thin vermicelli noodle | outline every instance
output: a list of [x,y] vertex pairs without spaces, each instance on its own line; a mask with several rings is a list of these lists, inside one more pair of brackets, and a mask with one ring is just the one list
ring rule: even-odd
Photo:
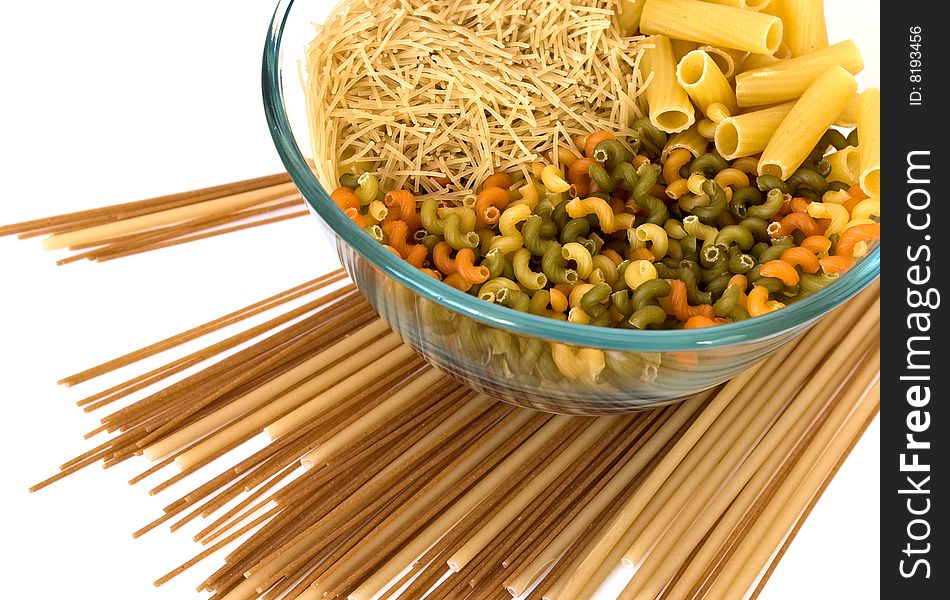
[[312,147],[317,175],[326,187],[335,187],[339,173],[358,167],[376,173],[386,190],[407,187],[417,194],[435,194],[458,201],[495,172],[525,168],[559,143],[573,145],[572,137],[608,128],[629,136],[628,124],[641,114],[637,100],[643,82],[638,79],[639,39],[622,34],[615,20],[616,0],[576,0],[538,3],[525,0],[501,0],[490,3],[471,3],[454,0],[380,2],[345,0],[335,7],[308,49],[305,68]]

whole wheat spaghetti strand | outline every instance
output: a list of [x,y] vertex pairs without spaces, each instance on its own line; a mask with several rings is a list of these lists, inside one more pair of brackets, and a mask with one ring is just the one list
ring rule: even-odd
[[207,360],[303,316],[332,302],[339,300],[339,304],[324,310],[322,315],[313,319],[315,323],[334,316],[338,308],[345,307],[348,300],[354,300],[359,297],[354,285],[347,285],[305,305],[287,312],[261,324],[227,338],[156,369],[81,400],[76,404],[87,407],[87,412],[93,410],[122,398],[131,393]]
[[[305,208],[302,200],[298,198],[239,210],[236,212],[190,220],[140,232],[134,232],[111,238],[69,246],[69,250],[77,253],[56,262],[60,266],[83,260],[102,262],[186,243],[307,215],[308,211],[287,212],[287,208]],[[230,223],[240,223],[229,227],[224,227]],[[262,217],[252,221],[250,219],[255,216]]]
[[380,563],[391,559],[397,548],[412,535],[417,535],[433,517],[499,460],[512,447],[534,432],[544,421],[528,411],[512,411],[466,451],[453,468],[445,471],[438,484],[434,485],[403,507],[398,519],[373,532],[369,540],[363,539],[364,548],[354,558],[355,567],[348,569],[340,567],[341,571],[349,572],[349,576],[337,585],[341,588],[350,589],[357,580],[367,575],[380,576]]
[[193,340],[245,319],[255,316],[273,308],[319,290],[329,285],[343,280],[347,277],[341,268],[238,310],[145,347],[62,379],[57,383],[68,386],[75,385],[149,357]]
[[524,424],[512,417],[513,430],[500,429],[494,440],[486,440],[487,444],[495,447],[487,457],[470,470],[447,491],[441,501],[428,509],[419,520],[423,526],[422,531],[417,531],[411,539],[405,539],[406,545],[398,538],[389,541],[376,555],[375,561],[386,560],[384,564],[376,568],[368,579],[362,583],[358,589],[353,591],[350,595],[359,598],[367,598],[384,589],[404,566],[414,560],[435,543],[440,535],[440,521],[453,526],[451,512],[447,517],[442,513],[451,505],[456,506],[455,501],[461,499],[466,490],[477,482],[486,489],[492,486],[491,479],[481,482],[481,478],[489,473],[513,451],[551,418],[543,414],[528,415],[527,411],[516,411],[530,417]]
[[[796,442],[802,435],[808,435],[810,424],[819,412],[826,410],[819,402],[810,399],[803,390],[797,401],[811,402],[815,406],[803,416],[799,416],[794,409],[789,409],[769,432],[747,461],[729,482],[728,486],[714,502],[703,510],[682,539],[678,539],[674,545],[662,540],[661,545],[671,546],[666,549],[670,562],[677,562],[687,550],[696,547],[696,562],[687,566],[680,578],[667,592],[668,598],[680,598],[697,583],[700,565],[708,564],[711,550],[718,547],[717,542],[735,521],[731,513],[738,514],[747,503],[741,496],[729,507],[733,500],[745,486],[751,492],[764,487],[761,482],[751,481],[756,473],[769,474],[775,472],[778,462],[784,460],[794,460]],[[841,369],[842,373],[828,384],[836,387],[841,380],[850,375],[850,370]],[[668,578],[670,569],[658,571],[654,577],[658,582]],[[817,372],[807,386],[816,381],[821,381],[822,373]],[[648,560],[662,560],[664,554],[658,551],[655,557],[651,556]],[[860,354],[852,360],[867,363],[867,358]],[[645,583],[641,589],[650,589]],[[706,538],[700,543],[700,536]]]
[[643,441],[642,447],[638,439],[637,454],[631,457],[592,502],[588,503],[584,508],[557,537],[535,558],[512,573],[505,583],[506,588],[516,597],[524,593],[532,582],[554,561],[558,559],[566,549],[597,517],[616,496],[640,473],[660,450],[705,402],[707,398],[703,395],[692,398],[682,405],[670,410],[670,416],[664,420],[658,430]]
[[[734,446],[732,453],[734,458],[725,457],[716,470],[724,473],[717,478],[715,472],[703,479],[703,485],[707,490],[694,495],[680,512],[648,557],[629,584],[623,598],[641,598],[654,597],[666,586],[677,570],[674,566],[682,563],[709,526],[692,522],[700,513],[705,520],[715,522],[765,459],[772,444],[776,444],[788,435],[796,423],[809,423],[821,407],[821,403],[815,401],[816,385],[837,387],[836,372],[840,372],[839,382],[850,372],[849,360],[858,362],[864,353],[855,353],[852,347],[845,346],[835,350],[823,368],[818,371],[766,436],[769,446],[757,447],[743,464],[737,465],[747,450],[745,445]],[[636,560],[643,552],[643,535],[624,557],[624,562]],[[725,477],[731,473],[731,478],[724,489],[718,489]],[[760,426],[750,429],[754,431],[762,430]],[[678,501],[670,506],[683,503]],[[710,498],[715,491],[716,497]],[[854,337],[859,339],[857,331]]]
[[766,571],[762,576],[749,600],[757,600],[768,581],[794,539],[818,502],[867,429],[878,415],[879,405],[878,409],[872,412],[840,457],[838,461],[830,471],[825,480],[818,489],[809,504],[802,512],[801,516],[785,538],[782,546],[778,549]]
[[213,214],[219,214],[294,194],[298,191],[292,183],[285,183],[265,188],[243,192],[228,196],[177,207],[113,222],[88,227],[54,235],[43,240],[43,247],[48,250],[67,248],[74,244],[85,244],[132,232],[158,227],[172,223]]
[[879,380],[868,390],[855,385],[831,415],[799,462],[779,489],[775,497],[741,543],[735,560],[729,563],[709,590],[710,596],[725,590],[727,596],[737,590],[743,593],[752,588],[758,575],[806,506],[853,439],[871,416],[877,412],[879,405]]
[[46,228],[73,225],[77,223],[84,224],[96,219],[101,221],[120,220],[130,215],[137,216],[145,213],[139,211],[152,211],[165,209],[179,202],[183,205],[203,201],[290,182],[290,175],[282,173],[242,181],[126,203],[110,205],[92,209],[32,220],[0,227],[0,236],[17,234],[42,235]]
[[136,255],[142,253],[170,247],[227,234],[284,221],[309,216],[309,211],[298,211],[290,213],[214,230],[176,238],[165,242],[147,244],[134,248],[128,248],[106,254],[97,254],[92,258],[97,262],[104,262]]
[[71,245],[70,250],[75,251],[99,248],[105,253],[122,249],[155,243],[204,229],[211,229],[217,226],[289,208],[296,208],[304,206],[302,197],[298,194],[286,199],[268,200],[230,213],[209,215],[142,231],[137,231],[96,241]]

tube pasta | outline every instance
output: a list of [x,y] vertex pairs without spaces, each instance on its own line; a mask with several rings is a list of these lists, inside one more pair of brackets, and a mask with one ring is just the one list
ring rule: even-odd
[[[778,62],[772,65],[741,73],[736,78],[735,87],[737,102],[740,107],[748,107],[775,104],[792,100],[801,96],[816,79],[831,67],[838,66],[855,75],[863,71],[864,63],[859,50],[851,39],[793,59]],[[844,102],[833,117],[832,122],[836,120],[848,104]]]
[[754,155],[764,150],[785,118],[792,110],[794,103],[786,103],[777,106],[724,119],[716,126],[714,141],[718,152],[725,158],[729,160],[741,157]]
[[698,43],[681,39],[671,38],[670,41],[674,57],[677,62],[681,60],[685,55],[694,50],[698,49],[699,45]]
[[645,0],[619,0],[618,4],[617,15],[618,24],[621,30],[626,33],[632,33],[640,28],[640,22]]
[[711,118],[709,114],[709,105],[716,103],[721,103],[734,115],[738,110],[735,92],[720,68],[708,53],[702,50],[695,50],[685,55],[678,63],[676,71],[677,81],[697,106],[701,112]]
[[[669,38],[662,36],[652,36],[645,41],[646,46],[641,61],[641,67],[644,77],[649,77],[650,81],[644,93],[648,102],[650,122],[657,128],[668,133],[674,133],[686,130],[695,122],[695,112],[686,92],[678,85],[675,74],[676,65]],[[646,0],[648,5],[656,0]]]
[[771,54],[776,51],[783,38],[783,24],[780,18],[763,13],[746,10],[730,6],[724,6],[698,0],[646,0],[641,18],[640,29],[643,34],[657,34],[727,48],[751,52]]
[[739,68],[749,54],[748,52],[726,48],[721,48],[710,45],[703,45],[698,49],[705,51],[717,65],[727,79],[733,79],[738,72]]
[[858,153],[860,168],[859,182],[862,190],[871,197],[880,197],[880,89],[872,88],[862,92],[859,98],[858,129],[860,140],[858,147]]
[[824,157],[831,164],[831,170],[827,178],[830,181],[841,181],[850,185],[857,183],[860,175],[860,162],[858,149],[852,145]]
[[763,152],[759,164],[759,174],[769,174],[788,179],[802,163],[856,91],[857,84],[852,74],[843,68],[836,65],[824,72],[805,92],[782,122]]
[[839,127],[850,128],[855,127],[858,122],[858,114],[860,99],[860,95],[856,95],[841,112],[836,120],[835,125]]
[[783,44],[789,48],[793,56],[799,56],[807,54],[828,46],[828,37],[825,17],[824,0],[781,0],[782,8],[782,19],[785,26],[783,40]]
[[760,11],[766,8],[770,4],[770,0],[705,0],[705,1],[718,4],[756,11]]
[[[666,173],[668,164],[673,152],[680,149],[688,151],[691,156],[687,161],[699,156],[706,152],[708,144],[708,140],[699,133],[697,125],[695,124],[684,131],[675,134],[669,137],[667,144],[664,148],[661,157],[664,162],[664,176]],[[666,183],[672,183],[667,178]]]
[[872,217],[879,217],[881,213],[880,198],[868,198],[857,203],[851,211],[851,221],[863,221],[868,220]]

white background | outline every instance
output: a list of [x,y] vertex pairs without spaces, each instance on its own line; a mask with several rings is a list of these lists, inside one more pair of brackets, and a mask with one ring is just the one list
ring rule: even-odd
[[[162,529],[134,542],[128,534],[158,514],[170,497],[149,498],[144,487],[124,484],[145,465],[135,461],[104,473],[98,466],[32,496],[26,486],[52,473],[56,464],[90,447],[79,436],[98,424],[71,404],[102,387],[98,382],[69,391],[53,384],[61,377],[228,312],[329,270],[333,259],[308,218],[101,265],[82,263],[56,269],[53,255],[42,252],[37,241],[0,240],[0,356],[3,432],[0,436],[0,548],[4,598],[198,599],[192,588],[209,571],[205,565],[156,591],[149,582],[197,551],[186,535],[170,535]],[[5,2],[0,9],[0,57],[3,82],[0,98],[0,173],[5,186],[0,205],[0,224],[247,178],[282,170],[260,109],[260,55],[273,1],[169,0],[160,3],[50,0],[43,2]],[[824,496],[762,595],[763,600],[878,598],[879,485],[878,468],[879,429],[876,421]],[[832,39],[856,36],[869,63],[864,84],[878,82],[878,5],[857,0],[827,0]]]

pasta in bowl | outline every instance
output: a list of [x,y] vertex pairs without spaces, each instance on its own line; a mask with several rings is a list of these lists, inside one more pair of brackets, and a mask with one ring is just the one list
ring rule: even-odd
[[[564,3],[509,1],[498,3],[500,17],[460,13],[456,2],[281,2],[271,28],[264,60],[265,108],[278,151],[356,283],[396,333],[431,363],[486,394],[521,405],[558,412],[595,413],[632,410],[672,402],[719,384],[778,349],[874,280],[879,273],[879,190],[874,189],[877,102],[873,90],[857,95],[851,72],[861,70],[849,48],[813,40],[811,52],[779,59],[784,49],[718,47],[714,29],[669,31],[669,10],[714,9],[711,23],[726,23],[740,11],[763,45],[804,35],[784,27],[797,21],[757,10],[687,0],[634,2],[579,0],[567,4],[576,21],[562,27]],[[738,82],[760,81],[783,94],[804,69],[784,67],[793,60],[823,67],[793,98],[750,104]],[[808,118],[820,89],[834,94],[815,118]],[[323,20],[315,40],[311,22]],[[843,128],[857,125],[863,139]]]

